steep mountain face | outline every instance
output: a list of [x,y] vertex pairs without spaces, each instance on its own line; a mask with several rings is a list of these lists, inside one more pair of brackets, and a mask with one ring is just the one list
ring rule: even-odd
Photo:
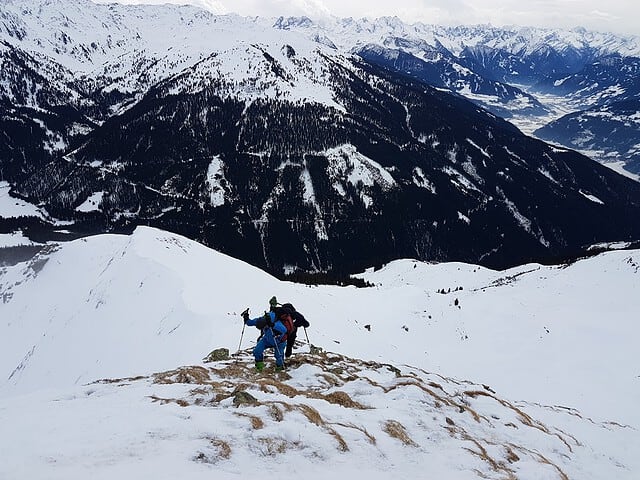
[[460,57],[467,66],[474,71],[481,72],[489,78],[499,80],[503,82],[527,83],[534,83],[543,78],[572,73],[579,69],[595,53],[591,51],[580,51],[572,47],[563,48],[561,52],[550,46],[545,44],[537,46],[534,50],[522,50],[514,52],[501,48],[493,48],[486,45],[467,46],[460,52]]
[[515,112],[524,115],[541,115],[549,112],[532,96],[527,94],[520,89],[498,81],[490,80],[464,67],[449,52],[421,50],[420,58],[401,49],[382,48],[376,45],[368,45],[358,51],[358,55],[369,62],[407,75],[432,86],[444,88],[456,92],[477,103],[493,113],[504,118],[510,118]]
[[640,57],[625,57],[618,54],[614,54],[601,57],[570,75],[552,75],[537,84],[535,88],[561,95],[571,95],[576,103],[591,105],[605,105],[613,102],[636,98],[640,97]]
[[[272,271],[317,270],[353,271],[398,257],[471,261],[499,267],[575,253],[592,242],[640,238],[640,226],[627,220],[640,214],[640,186],[575,153],[554,148],[522,135],[516,128],[464,100],[282,29],[268,28],[247,19],[214,16],[176,7],[136,7],[104,6],[84,2],[60,15],[63,3],[51,0],[41,3],[38,20],[25,15],[23,34],[6,37],[8,71],[29,71],[31,81],[2,91],[3,111],[0,140],[2,178],[11,184],[13,194],[46,208],[50,216],[68,223],[67,231],[96,232],[150,224],[178,232]],[[66,37],[67,49],[55,46],[47,57],[30,55],[21,48],[44,42],[45,32],[36,37],[41,17],[48,18],[64,32],[66,23],[75,27]],[[103,15],[107,29],[125,33],[118,40],[103,33],[96,35],[116,52],[135,52],[112,57],[101,42],[88,54],[80,35],[85,21],[93,26]],[[174,34],[173,40],[142,24],[145,11]],[[87,54],[87,64],[78,70],[77,50]],[[41,96],[40,83],[51,90]],[[125,37],[137,30],[130,45]],[[175,12],[186,14],[173,21]]]

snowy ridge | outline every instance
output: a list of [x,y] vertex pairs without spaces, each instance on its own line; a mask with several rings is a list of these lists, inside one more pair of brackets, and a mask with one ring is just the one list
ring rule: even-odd
[[[296,44],[296,49],[286,43],[283,37],[280,49],[277,42],[267,45],[234,40],[235,44],[227,49],[218,46],[219,50],[167,82],[168,94],[193,93],[212,87],[221,98],[233,98],[243,101],[251,102],[257,98],[276,98],[292,102],[315,102],[330,106],[343,111],[343,107],[336,103],[335,96],[331,82],[328,58],[321,48],[313,44],[302,44],[309,49],[299,56],[300,44]],[[332,53],[333,60],[342,64],[346,63]]]
[[[215,471],[218,479],[262,472],[278,474],[295,467],[312,478],[324,477],[322,466],[331,461],[334,474],[366,473],[372,478],[427,474],[449,478],[604,478],[633,479],[637,468],[639,386],[631,359],[636,346],[640,255],[637,250],[610,252],[563,267],[525,265],[501,273],[467,264],[428,264],[405,259],[360,275],[375,287],[312,287],[279,281],[250,266],[178,236],[150,228],[140,228],[131,236],[101,235],[45,248],[30,260],[0,268],[0,315],[9,321],[0,324],[0,427],[15,434],[0,441],[7,460],[0,467],[2,477],[106,478],[118,473],[206,478]],[[293,302],[312,323],[307,336],[325,352],[310,348],[303,332],[286,373],[274,376],[272,355],[264,374],[254,374],[250,352],[258,332],[243,329],[237,313],[249,305],[257,316],[272,294]],[[240,354],[211,364],[202,360],[217,346]]]
[[357,50],[368,44],[373,44],[389,46],[402,42],[403,49],[418,53],[424,50],[424,46],[444,49],[457,56],[466,48],[483,47],[496,50],[504,50],[514,54],[528,54],[550,48],[560,51],[571,49],[593,48],[596,56],[618,53],[628,56],[640,56],[640,36],[623,36],[580,29],[566,30],[530,27],[520,27],[502,28],[485,25],[448,27],[421,23],[407,24],[394,17],[382,17],[374,20],[349,18],[345,19],[332,19],[280,18],[274,23],[276,27],[289,30],[308,31],[311,36],[329,38],[338,48]]

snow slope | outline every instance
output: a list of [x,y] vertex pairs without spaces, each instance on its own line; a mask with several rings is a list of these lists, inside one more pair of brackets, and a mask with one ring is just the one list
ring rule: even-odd
[[[325,478],[327,461],[340,476],[364,472],[372,478],[430,474],[438,478],[523,478],[631,478],[638,472],[640,377],[633,359],[637,350],[640,273],[639,251],[613,251],[566,266],[525,265],[502,273],[467,264],[429,264],[404,259],[361,275],[374,287],[307,286],[280,281],[255,268],[176,235],[141,226],[132,236],[102,235],[49,247],[29,261],[0,268],[0,427],[12,434],[2,436],[0,478],[111,478],[115,475],[172,478],[238,477],[265,471],[276,476],[293,468],[311,478]],[[258,331],[242,327],[238,314],[248,305],[255,316],[263,311],[271,295],[293,303],[310,319],[309,340],[329,353],[311,353],[304,337],[285,377],[271,376],[273,358],[268,356],[269,373],[255,377],[250,352]],[[241,354],[229,361],[203,364],[204,356],[219,346]],[[243,408],[234,403],[242,390],[259,402]]]
[[[193,74],[192,83],[207,78],[208,73],[214,78],[221,76],[229,84],[248,81],[263,74],[256,63],[265,62],[263,56],[284,57],[285,82],[295,83],[294,89],[299,91],[303,69],[308,77],[316,74],[319,51],[325,56],[340,57],[337,53],[301,35],[272,28],[269,21],[240,17],[234,14],[218,15],[194,6],[178,5],[97,5],[89,0],[47,0],[35,4],[21,0],[14,0],[2,7],[0,14],[0,37],[9,44],[29,52],[45,64],[51,59],[77,76],[91,79],[104,92],[143,92],[157,82],[185,72]],[[293,42],[297,59],[292,62],[280,51]],[[297,94],[293,99],[313,97],[318,85],[305,85],[305,94]],[[326,86],[320,89],[318,101],[324,101]],[[266,94],[277,95],[276,90]],[[328,103],[332,103],[330,94]]]

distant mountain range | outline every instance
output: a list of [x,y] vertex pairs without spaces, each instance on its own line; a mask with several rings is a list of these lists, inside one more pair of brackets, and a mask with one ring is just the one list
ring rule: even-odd
[[478,37],[479,29],[449,29],[433,50],[425,35],[418,40],[402,32],[410,28],[394,19],[382,19],[372,25],[346,20],[322,29],[308,19],[267,20],[215,15],[192,7],[96,5],[86,0],[11,0],[0,7],[0,180],[10,183],[12,195],[40,206],[48,221],[36,217],[0,219],[2,231],[20,229],[39,239],[120,230],[146,224],[172,230],[279,274],[295,271],[353,271],[401,257],[435,260],[460,260],[498,267],[580,254],[592,242],[639,239],[640,186],[579,154],[530,138],[495,114],[540,115],[547,110],[534,96],[505,82],[527,76],[531,89],[568,88],[569,81],[545,84],[533,74],[532,64],[544,71],[538,77],[571,74],[550,53],[550,47],[577,65],[616,50],[633,52],[634,40],[574,31],[569,38],[593,38],[591,48],[561,50],[535,30],[502,33],[502,42],[523,58],[520,68],[489,68],[487,48],[497,49],[498,30],[487,28],[482,46],[464,40]]
[[[576,136],[561,133],[568,129],[562,126],[580,112],[598,110],[616,103],[640,98],[640,77],[638,70],[640,59],[640,36],[626,37],[577,29],[569,31],[535,28],[497,28],[485,26],[449,27],[419,24],[408,25],[395,18],[381,18],[374,21],[346,19],[326,20],[315,22],[307,18],[295,19],[280,19],[274,24],[279,28],[297,31],[317,40],[357,54],[370,61],[425,82],[460,94],[497,115],[510,120],[540,137],[587,153],[604,162],[614,160],[624,163],[630,172],[638,171],[640,136],[637,125],[624,129],[624,136],[616,119],[608,120],[606,114],[600,115],[597,126],[590,124],[590,114],[571,130],[583,130],[584,135],[597,130],[605,136],[594,135],[588,148],[575,140]],[[550,121],[557,121],[553,136],[543,127]],[[640,109],[626,113],[634,124],[634,115],[640,115]]]

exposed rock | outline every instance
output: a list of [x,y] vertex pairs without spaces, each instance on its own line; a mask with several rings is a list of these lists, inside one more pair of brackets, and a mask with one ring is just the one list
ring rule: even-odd
[[219,348],[210,352],[204,360],[205,363],[221,361],[227,360],[230,358],[230,354],[229,349],[225,348]]

